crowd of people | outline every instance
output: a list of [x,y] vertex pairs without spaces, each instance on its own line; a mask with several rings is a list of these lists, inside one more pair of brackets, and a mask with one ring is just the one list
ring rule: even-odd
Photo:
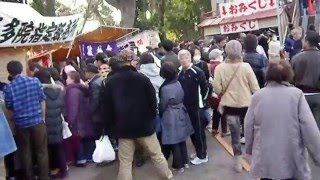
[[[118,180],[133,180],[132,167],[144,165],[146,153],[158,171],[158,175],[165,179],[173,179],[172,170],[182,173],[192,165],[199,165],[209,161],[207,150],[206,127],[213,136],[230,136],[234,157],[234,170],[242,173],[243,154],[241,144],[245,144],[245,153],[251,156],[251,174],[262,179],[311,179],[311,173],[308,164],[306,148],[316,165],[320,165],[320,133],[317,124],[320,125],[320,52],[318,48],[320,40],[319,34],[309,29],[305,34],[300,27],[292,29],[283,49],[276,35],[271,30],[264,34],[259,32],[246,34],[242,33],[234,39],[221,35],[216,36],[210,45],[200,41],[191,42],[187,41],[178,45],[169,40],[162,41],[157,49],[153,49],[138,55],[129,50],[123,50],[117,54],[111,52],[97,54],[94,59],[81,60],[73,59],[58,63],[50,68],[44,68],[33,62],[28,63],[28,76],[23,75],[23,65],[18,61],[12,61],[7,64],[10,82],[3,87],[5,111],[18,150],[5,156],[7,179],[21,179],[32,180],[36,177],[41,180],[66,178],[70,166],[85,167],[89,163],[93,163],[92,157],[96,140],[105,135],[109,136],[120,163],[118,176]],[[65,139],[63,132],[66,123],[72,132],[72,136]],[[190,136],[195,153],[189,155],[187,145]],[[172,165],[168,166],[168,160],[172,154]],[[96,165],[102,166],[113,162],[103,162]]]

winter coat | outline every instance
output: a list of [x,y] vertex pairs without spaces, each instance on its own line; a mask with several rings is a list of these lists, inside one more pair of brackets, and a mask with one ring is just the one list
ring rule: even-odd
[[237,108],[248,107],[250,104],[252,94],[259,90],[259,86],[253,71],[249,64],[241,62],[237,63],[228,63],[224,62],[216,67],[214,77],[213,84],[214,90],[216,94],[221,95],[226,88],[239,64],[241,64],[234,78],[226,91],[222,96],[220,104],[223,106],[225,106]]
[[67,121],[69,122],[70,128],[72,132],[74,135],[78,135],[81,137],[93,137],[95,134],[93,127],[93,124],[91,115],[90,110],[89,95],[89,91],[86,87],[81,84],[75,84],[77,83],[69,85],[66,87],[66,98],[65,96],[66,104],[66,109]]
[[189,136],[193,134],[194,131],[186,108],[183,104],[184,92],[180,83],[176,80],[164,83],[160,90],[160,107],[159,105],[161,121],[162,135],[162,144],[176,144],[186,140]]
[[[156,92],[157,98],[158,98],[159,90],[160,87],[164,81],[164,80],[160,75],[160,67],[157,66],[156,63],[152,63],[148,64],[142,64],[140,67],[140,68],[139,72],[143,74],[149,78]],[[158,99],[158,103],[159,103],[159,99]]]
[[89,85],[90,97],[90,105],[92,120],[94,124],[95,132],[98,134],[96,135],[101,135],[101,134],[103,127],[103,123],[101,119],[100,113],[99,104],[100,91],[103,79],[100,75],[95,75],[90,81],[88,84]]
[[294,56],[300,52],[301,52],[302,48],[302,40],[294,40],[292,36],[290,35],[285,41],[284,50],[289,53],[289,59],[291,60]]
[[292,67],[294,71],[295,77],[294,75],[295,86],[307,93],[309,93],[320,92],[320,63],[319,59],[320,55],[320,50],[312,49],[314,50],[306,50],[296,55],[292,60]]
[[243,61],[249,63],[254,72],[255,75],[259,84],[260,89],[261,88],[264,87],[265,81],[265,70],[267,66],[267,62],[268,60],[262,55],[258,53],[254,53],[254,52],[252,53],[245,53],[243,56]]
[[62,133],[63,129],[62,122],[62,118],[61,116],[63,112],[64,104],[64,97],[65,93],[60,85],[52,84],[44,84],[44,92],[46,96],[46,113],[45,118],[47,130],[48,144],[52,144],[61,143],[63,140],[63,135]]
[[246,154],[252,155],[252,162],[250,172],[253,176],[257,177],[273,179],[284,179],[293,178],[301,180],[311,180],[311,175],[310,168],[308,164],[308,151],[315,163],[319,165],[320,161],[320,133],[312,113],[309,107],[302,91],[296,88],[291,86],[287,83],[280,84],[275,82],[269,82],[267,86],[254,94],[245,119]]
[[101,113],[105,126],[106,133],[115,137],[129,139],[133,139],[150,136],[155,132],[155,120],[157,113],[157,103],[156,94],[153,86],[149,79],[144,75],[140,73],[132,66],[125,66],[120,68],[115,73],[113,70],[113,75],[108,77],[101,91]]

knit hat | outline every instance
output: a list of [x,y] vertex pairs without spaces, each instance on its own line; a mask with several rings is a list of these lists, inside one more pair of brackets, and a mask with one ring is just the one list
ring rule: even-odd
[[88,72],[95,73],[95,74],[99,73],[98,69],[95,65],[91,64],[88,64],[86,68],[86,72]]
[[211,60],[215,60],[216,59],[223,54],[223,51],[222,51],[218,49],[213,49],[209,54],[209,59]]

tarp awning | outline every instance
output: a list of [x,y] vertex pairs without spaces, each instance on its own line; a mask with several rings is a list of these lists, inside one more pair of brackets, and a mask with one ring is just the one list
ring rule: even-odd
[[93,42],[97,43],[110,41],[114,41],[126,35],[134,32],[139,30],[136,28],[126,28],[107,26],[101,26],[96,29],[92,31],[82,34],[78,35],[75,39],[75,43],[80,42]]

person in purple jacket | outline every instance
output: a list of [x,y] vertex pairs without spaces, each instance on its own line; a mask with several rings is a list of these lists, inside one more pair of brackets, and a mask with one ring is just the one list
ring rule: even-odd
[[75,71],[70,73],[66,83],[67,84],[66,91],[66,109],[67,113],[66,114],[70,129],[72,133],[71,141],[71,146],[72,152],[69,152],[71,157],[76,157],[76,166],[82,167],[86,165],[87,161],[91,161],[94,148],[94,139],[95,135],[90,111],[89,96],[89,90],[85,86],[80,83],[80,74]]

